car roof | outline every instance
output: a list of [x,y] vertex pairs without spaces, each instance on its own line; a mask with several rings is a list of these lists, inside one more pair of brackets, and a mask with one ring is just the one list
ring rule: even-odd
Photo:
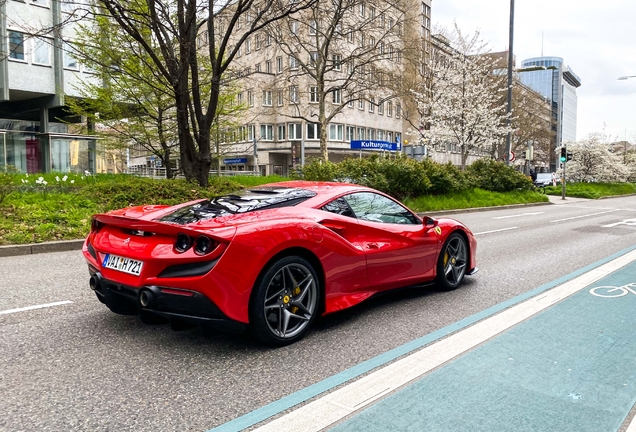
[[367,187],[359,185],[346,183],[334,182],[307,181],[303,180],[297,180],[295,181],[289,181],[267,184],[259,186],[250,187],[249,190],[257,190],[261,188],[296,188],[308,190],[315,192],[317,194],[316,198],[326,199],[355,191],[374,191]]

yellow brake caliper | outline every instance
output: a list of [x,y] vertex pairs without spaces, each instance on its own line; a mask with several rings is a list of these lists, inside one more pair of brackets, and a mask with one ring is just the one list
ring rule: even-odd
[[[296,287],[292,292],[293,297],[294,296],[298,296],[301,292],[301,291],[300,287]],[[291,311],[291,312],[295,314],[298,310],[298,307],[296,306],[292,306]]]
[[446,252],[444,256],[443,265],[444,269],[446,267],[448,262],[449,256],[448,252]]

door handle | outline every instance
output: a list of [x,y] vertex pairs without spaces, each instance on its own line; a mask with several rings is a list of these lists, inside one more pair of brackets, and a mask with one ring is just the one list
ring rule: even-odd
[[367,248],[370,249],[379,249],[379,245],[376,243],[367,243]]

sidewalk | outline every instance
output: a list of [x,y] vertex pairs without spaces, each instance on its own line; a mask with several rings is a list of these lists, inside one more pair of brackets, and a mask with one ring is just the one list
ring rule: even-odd
[[448,363],[332,428],[336,432],[397,430],[402,431],[560,431],[592,432],[625,430],[636,431],[636,421],[627,418],[636,401],[636,322],[636,291],[625,288],[593,290],[601,286],[623,287],[636,282],[636,261],[581,289],[577,293]]

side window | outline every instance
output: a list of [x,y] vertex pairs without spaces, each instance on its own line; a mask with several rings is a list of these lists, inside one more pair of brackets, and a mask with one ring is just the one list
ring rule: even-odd
[[388,198],[378,194],[369,192],[364,192],[360,193],[355,193],[344,197],[358,219],[360,220],[383,223],[402,224],[420,224],[421,222],[407,209],[398,203]]
[[339,198],[323,206],[321,210],[340,215],[355,218],[354,214],[346,200],[343,198]]

